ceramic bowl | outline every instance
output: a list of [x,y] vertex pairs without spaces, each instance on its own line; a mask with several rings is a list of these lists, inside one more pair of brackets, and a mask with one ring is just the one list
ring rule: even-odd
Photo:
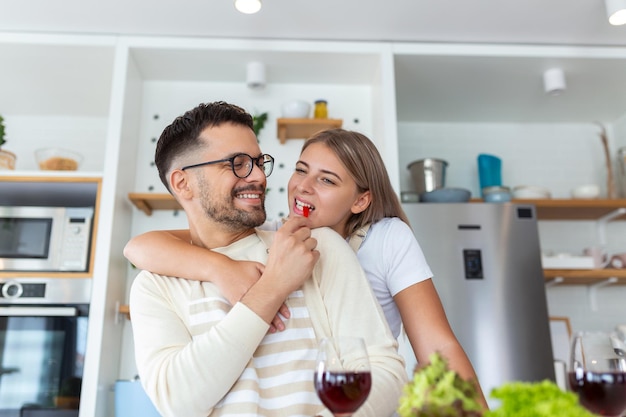
[[428,203],[442,203],[465,202],[469,201],[471,197],[471,193],[469,190],[460,188],[440,188],[432,191],[426,192],[420,194],[420,201]]
[[549,190],[543,187],[526,185],[522,185],[513,188],[513,198],[520,199],[547,199],[551,198],[551,194]]
[[483,196],[484,202],[497,203],[502,203],[511,201],[512,196],[509,188],[502,186],[490,186],[482,189]]
[[582,185],[574,188],[571,191],[572,198],[577,199],[597,199],[600,195],[600,186],[593,184],[586,185]]
[[76,171],[84,158],[79,153],[69,150],[58,148],[45,148],[43,149],[39,149],[35,151],[35,157],[40,169],[47,171],[53,170],[64,171]]
[[292,100],[285,103],[281,106],[281,114],[283,118],[308,118],[310,114],[311,107],[310,103],[303,100]]

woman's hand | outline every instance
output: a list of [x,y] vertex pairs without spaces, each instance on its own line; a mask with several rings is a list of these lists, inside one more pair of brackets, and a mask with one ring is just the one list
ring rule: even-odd
[[[235,261],[231,260],[231,265],[223,270],[225,275],[221,278],[219,283],[216,283],[229,302],[233,305],[239,301],[252,286],[257,282],[264,270],[265,266],[260,263],[252,261]],[[270,333],[284,330],[285,326],[281,316],[288,318],[291,316],[287,305],[283,303],[275,317],[270,324]]]

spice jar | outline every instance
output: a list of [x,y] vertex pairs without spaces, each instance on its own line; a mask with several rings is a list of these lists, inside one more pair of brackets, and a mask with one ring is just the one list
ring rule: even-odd
[[321,100],[321,99],[315,101],[314,114],[314,118],[323,119],[328,118],[327,101],[325,100]]

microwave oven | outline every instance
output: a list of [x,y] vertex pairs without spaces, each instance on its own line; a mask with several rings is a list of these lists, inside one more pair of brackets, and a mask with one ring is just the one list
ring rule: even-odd
[[87,272],[89,267],[92,226],[94,211],[94,207],[46,207],[24,206],[0,206],[0,272]]

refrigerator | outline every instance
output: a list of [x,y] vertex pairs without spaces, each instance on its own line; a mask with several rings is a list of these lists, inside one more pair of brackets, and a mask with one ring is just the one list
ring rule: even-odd
[[433,280],[453,330],[475,368],[483,391],[488,400],[492,388],[510,381],[540,381],[546,379],[555,380],[555,373],[546,296],[535,207],[531,205],[504,203],[414,203],[402,205],[433,273]]

